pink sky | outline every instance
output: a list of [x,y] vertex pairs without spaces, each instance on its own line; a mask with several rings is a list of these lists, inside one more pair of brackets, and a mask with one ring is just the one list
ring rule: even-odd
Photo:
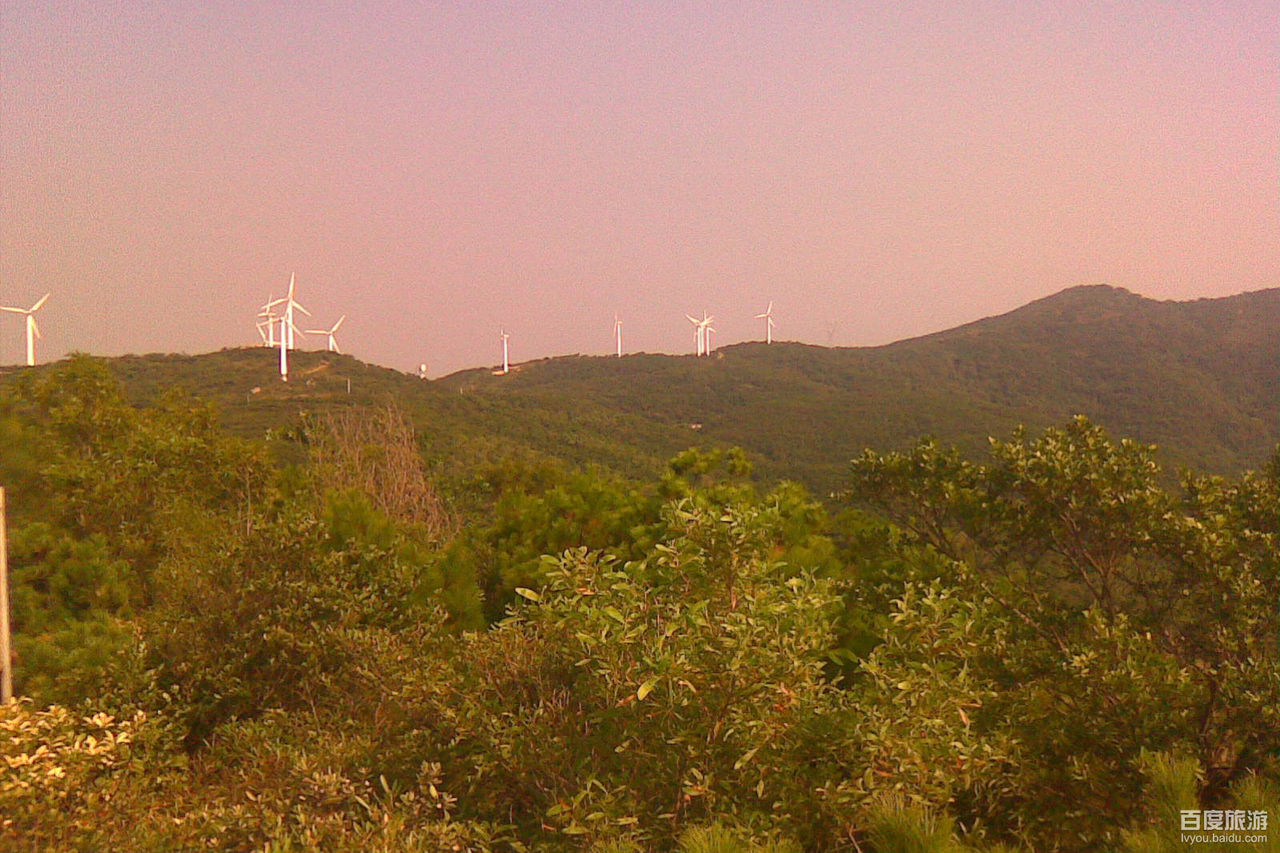
[[[866,346],[954,326],[1078,284],[1108,282],[1157,299],[1219,296],[1280,285],[1280,4],[1268,2],[536,3],[80,3],[11,1],[0,8],[0,305],[30,304],[48,289],[41,361],[67,353],[196,352],[255,342],[254,313],[297,270],[300,296],[320,327],[348,314],[339,340],[348,353],[409,371],[426,360],[433,375],[500,360],[499,325],[510,331],[512,359],[611,351],[613,312],[622,315],[627,350],[688,352],[694,339],[683,313],[714,313],[720,345],[763,335],[755,314],[774,301],[778,338]],[[0,363],[23,358],[21,318],[0,314]]]

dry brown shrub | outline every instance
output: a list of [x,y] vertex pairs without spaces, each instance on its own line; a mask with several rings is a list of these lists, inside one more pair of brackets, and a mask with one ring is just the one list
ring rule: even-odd
[[392,402],[382,409],[351,408],[335,410],[313,418],[308,428],[312,463],[323,486],[335,490],[358,490],[368,495],[376,507],[398,522],[414,525],[426,531],[433,540],[442,541],[456,532],[457,519],[441,498],[428,474],[418,449],[414,427],[405,414]]

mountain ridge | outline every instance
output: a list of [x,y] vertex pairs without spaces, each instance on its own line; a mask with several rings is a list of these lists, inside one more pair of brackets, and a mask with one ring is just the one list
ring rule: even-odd
[[[1188,302],[1150,300],[1119,288],[1095,285],[1072,288],[1002,314],[940,332],[876,347],[834,349],[794,343],[742,343],[717,350],[715,359],[691,359],[659,373],[641,367],[648,355],[610,367],[608,357],[568,357],[527,365],[509,377],[494,378],[472,370],[445,377],[441,382],[469,393],[520,394],[553,387],[630,412],[663,400],[660,410],[681,420],[702,422],[704,435],[751,448],[773,462],[800,455],[806,469],[823,468],[823,485],[837,483],[847,459],[865,447],[899,446],[927,433],[978,451],[988,435],[1004,435],[1018,423],[1039,428],[1084,413],[1118,434],[1164,445],[1168,462],[1225,472],[1260,464],[1280,436],[1280,288]],[[654,376],[688,389],[684,401],[654,386]],[[687,400],[716,398],[704,415]],[[788,382],[787,401],[765,387]],[[770,417],[771,406],[785,409],[784,417]],[[831,453],[838,462],[819,460],[819,453]],[[750,421],[760,421],[761,429],[745,428]],[[843,433],[845,440],[817,439]]]
[[412,416],[429,451],[460,462],[528,451],[636,475],[650,474],[671,454],[693,444],[742,445],[767,479],[793,478],[821,492],[841,487],[848,461],[867,447],[884,450],[907,446],[926,434],[977,453],[991,436],[1006,436],[1019,423],[1037,429],[1083,413],[1117,435],[1159,444],[1166,464],[1228,474],[1263,464],[1280,440],[1280,288],[1185,302],[1152,300],[1109,285],[1084,285],[954,328],[877,347],[833,348],[790,342],[747,342],[722,347],[709,358],[640,353],[623,356],[562,356],[521,363],[506,376],[478,367],[429,381],[332,353],[296,352],[292,358],[296,383],[279,383],[273,352],[261,347],[231,349],[199,356],[130,356],[107,359],[135,400],[142,403],[175,385],[218,403],[227,426],[249,436],[296,420],[298,413],[339,405],[375,405],[392,399]]

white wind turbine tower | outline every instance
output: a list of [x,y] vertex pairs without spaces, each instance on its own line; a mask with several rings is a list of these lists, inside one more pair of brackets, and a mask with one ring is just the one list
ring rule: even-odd
[[0,306],[0,311],[3,311],[25,315],[26,323],[27,366],[35,366],[35,340],[42,337],[34,317],[35,312],[39,310],[50,297],[51,293],[47,293],[28,309]]
[[295,348],[295,334],[297,330],[294,320],[294,311],[295,309],[310,317],[311,313],[295,300],[295,274],[291,272],[291,279],[286,302],[285,314],[287,319],[288,333],[288,345],[290,349]]
[[766,343],[771,345],[771,334],[775,324],[772,315],[772,301],[770,301],[765,313],[755,315],[755,319],[764,319],[766,322]]
[[622,356],[622,322],[615,312],[615,320],[614,327],[616,343],[616,353],[619,358]]
[[279,367],[282,381],[288,382],[288,343],[287,328],[288,320],[284,317],[280,317],[280,324],[279,353],[280,358]]
[[686,318],[695,326],[696,355],[700,356],[704,355],[704,326],[700,321],[693,317],[686,314]]
[[329,330],[306,330],[306,334],[327,335],[327,351],[341,353],[341,351],[337,344],[335,336],[336,332],[345,320],[345,315],[342,315],[336,323]]
[[500,327],[500,336],[502,344],[503,356],[502,368],[501,373],[505,374],[509,372],[509,356],[508,343],[509,335],[504,329]]

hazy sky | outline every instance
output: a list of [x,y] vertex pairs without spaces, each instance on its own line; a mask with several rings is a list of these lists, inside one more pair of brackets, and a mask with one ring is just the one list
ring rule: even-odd
[[[974,320],[1077,284],[1107,282],[1159,299],[1216,296],[1280,285],[1280,3],[1260,2],[1045,2],[515,3],[31,2],[11,0],[0,6],[0,304],[30,304],[48,289],[41,361],[66,353],[197,352],[255,342],[254,313],[297,270],[300,298],[322,326],[347,313],[340,345],[365,360],[409,370],[426,360],[433,375],[500,360],[499,325],[510,331],[512,361],[572,352],[609,353],[614,311],[622,316],[627,350],[689,352],[694,338],[684,313],[714,313],[718,345],[763,336],[754,315],[774,301],[778,338],[842,345],[877,344]],[[21,317],[0,314],[0,363],[23,358]]]

